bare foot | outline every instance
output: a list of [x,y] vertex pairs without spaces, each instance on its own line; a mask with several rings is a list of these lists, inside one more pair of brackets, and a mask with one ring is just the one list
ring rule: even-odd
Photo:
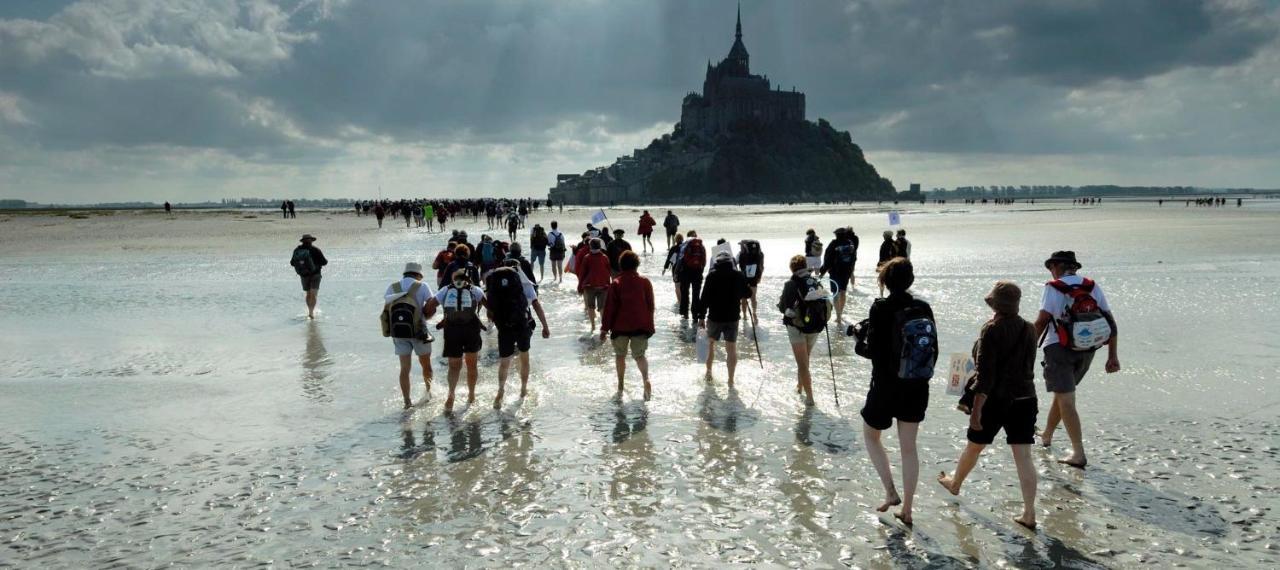
[[895,491],[894,493],[887,496],[883,504],[876,508],[876,512],[887,512],[890,508],[901,504],[902,501]]
[[902,511],[893,514],[893,516],[897,519],[902,522],[905,526],[909,527],[913,527],[913,523],[911,515]]
[[1038,434],[1041,440],[1041,446],[1046,448],[1051,447],[1052,439],[1052,435],[1043,432]]
[[946,472],[941,472],[936,480],[949,492],[954,496],[958,496],[960,490],[951,477],[946,474]]
[[475,394],[473,393],[469,393],[468,395],[467,402],[465,402],[469,405],[474,403],[475,401]]
[[503,392],[499,391],[494,401],[493,408],[496,410],[501,409],[503,398]]
[[444,408],[445,413],[452,412],[454,404],[454,400],[453,396],[449,396],[445,402]]
[[520,393],[520,399],[522,399],[526,398],[527,394],[527,388],[526,388],[522,386]]
[[1018,517],[1013,519],[1014,522],[1023,527],[1029,530],[1034,531],[1036,530],[1037,526],[1036,522],[1033,517],[1029,519],[1025,517]]
[[1087,464],[1087,459],[1082,457],[1078,458],[1073,456],[1056,460],[1062,464],[1082,470],[1086,468]]
[[644,401],[649,401],[651,397],[651,385],[648,381],[644,382],[643,397]]
[[408,410],[412,408],[413,406],[412,402],[409,400],[405,400],[403,403],[403,409]]

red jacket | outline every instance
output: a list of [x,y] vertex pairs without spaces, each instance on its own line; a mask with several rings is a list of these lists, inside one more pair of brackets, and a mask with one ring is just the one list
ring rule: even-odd
[[652,335],[655,331],[654,321],[655,301],[651,281],[634,271],[623,271],[609,284],[602,320],[602,332],[612,331],[617,335],[629,336],[637,334]]
[[589,252],[589,247],[583,243],[575,247],[573,256],[574,260],[573,271],[574,274],[580,276],[584,265],[584,259]]
[[576,271],[579,277],[578,291],[583,291],[585,287],[598,288],[604,288],[610,285],[611,268],[608,256],[602,251],[587,254],[576,263]]
[[651,235],[652,231],[656,224],[656,220],[651,216],[647,214],[643,214],[639,222],[638,235]]

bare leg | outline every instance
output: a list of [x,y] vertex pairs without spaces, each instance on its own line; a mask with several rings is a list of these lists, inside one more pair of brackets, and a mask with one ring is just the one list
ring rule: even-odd
[[1061,420],[1061,414],[1058,405],[1056,394],[1054,399],[1049,407],[1049,412],[1047,417],[1045,429],[1041,434],[1042,444],[1045,447],[1050,447],[1053,436]]
[[475,390],[478,379],[478,352],[473,352],[464,354],[464,358],[467,370],[468,404],[474,403],[475,398]]
[[809,365],[809,346],[805,343],[800,343],[791,345],[797,365],[798,379],[798,387],[801,393],[805,395],[806,401],[806,405],[814,405],[813,395]]
[[881,432],[864,423],[864,442],[870,459],[880,479],[885,491],[885,502],[875,509],[879,512],[886,512],[891,507],[903,503],[894,484],[888,456],[881,441]]
[[948,477],[945,472],[941,473],[938,478],[939,483],[953,495],[959,495],[963,482],[978,463],[980,455],[986,446],[969,442],[959,457],[954,475]]
[[1059,461],[1073,466],[1084,466],[1087,461],[1082,442],[1081,423],[1075,400],[1075,392],[1055,394],[1055,401],[1065,427],[1071,442],[1073,452],[1070,456]]
[[737,362],[736,342],[725,342],[726,355],[726,359],[728,370],[728,386],[732,388],[734,385],[734,381]]
[[422,370],[427,396],[431,395],[430,394],[433,377],[433,372],[430,355],[419,355],[418,358]]
[[1022,497],[1024,502],[1022,515],[1014,520],[1019,524],[1032,530],[1036,529],[1035,503],[1037,491],[1038,476],[1032,461],[1029,445],[1024,444],[1012,445],[1012,451],[1017,469]]
[[526,397],[527,393],[527,385],[530,373],[530,364],[528,352],[520,352],[518,356],[519,360],[519,369],[521,381],[520,399]]
[[649,374],[647,358],[643,356],[635,356],[634,359],[638,369],[641,373],[644,391],[643,397],[646,402],[651,398],[651,385],[649,379]]
[[715,343],[716,341],[708,337],[708,355],[706,363],[706,378],[709,382],[711,380],[713,364],[715,352]]
[[837,295],[834,303],[837,315],[837,323],[843,322],[843,314],[846,302],[846,291],[840,291]]
[[615,364],[617,380],[617,390],[619,394],[623,392],[624,388],[625,368],[626,356],[616,356],[615,360]]
[[498,373],[498,390],[494,402],[494,409],[500,409],[504,394],[505,383],[511,362],[511,357],[500,358]]
[[410,380],[411,355],[399,355],[400,370],[399,373],[399,383],[402,393],[404,409],[412,408]]
[[912,508],[919,475],[919,461],[916,443],[919,423],[898,421],[898,429],[900,444],[900,451],[902,455],[903,479],[905,495],[901,510],[895,516],[908,525],[912,525]]
[[455,398],[455,391],[460,378],[460,374],[462,366],[462,358],[450,357],[448,361],[448,371],[447,375],[448,387],[448,394],[444,406],[444,410],[448,412],[452,411]]
[[318,290],[312,289],[307,292],[305,298],[308,311],[308,318],[314,319],[314,312],[318,298]]

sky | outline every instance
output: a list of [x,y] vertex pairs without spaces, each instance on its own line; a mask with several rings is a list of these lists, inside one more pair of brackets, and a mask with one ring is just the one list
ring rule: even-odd
[[[357,197],[394,196],[545,196],[557,173],[581,172],[613,161],[673,129],[683,95],[700,89],[706,63],[724,58],[732,42],[737,2],[720,0],[425,1],[421,0],[5,0],[0,3],[0,197],[43,202],[185,201],[242,197]],[[1093,184],[1280,188],[1280,0],[858,0],[836,1],[744,0],[740,9],[753,72],[806,93],[808,117],[849,131],[872,163],[902,191],[914,181],[928,188],[974,185]]]

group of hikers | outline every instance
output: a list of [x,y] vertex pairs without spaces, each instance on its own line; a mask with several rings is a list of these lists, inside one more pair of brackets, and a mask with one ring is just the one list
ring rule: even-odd
[[[391,339],[400,362],[399,381],[405,409],[413,407],[410,379],[413,355],[417,355],[428,397],[433,377],[430,358],[436,330],[443,338],[443,356],[448,360],[448,393],[443,409],[451,414],[462,369],[466,367],[467,403],[474,403],[483,331],[496,327],[499,362],[495,408],[501,407],[512,360],[518,361],[522,399],[528,390],[530,340],[539,328],[545,340],[551,333],[539,295],[544,259],[552,263],[551,283],[563,283],[563,272],[573,273],[593,335],[613,346],[618,395],[624,391],[628,356],[640,372],[645,401],[653,396],[646,353],[657,307],[652,282],[638,272],[641,257],[624,238],[625,231],[589,225],[572,246],[554,220],[549,231],[535,223],[529,235],[531,257],[526,258],[521,243],[483,235],[475,245],[465,231],[455,231],[433,262],[434,280],[420,263],[410,262],[385,292],[381,331]],[[788,260],[788,274],[776,304],[796,365],[796,390],[808,407],[816,404],[809,360],[822,334],[830,345],[830,327],[855,339],[855,354],[870,360],[870,384],[861,411],[865,446],[886,493],[878,512],[900,507],[894,516],[909,526],[920,469],[915,439],[929,402],[929,383],[939,356],[936,321],[931,305],[910,293],[915,275],[905,231],[885,232],[875,271],[881,294],[870,306],[867,317],[855,323],[844,322],[848,288],[852,287],[859,239],[850,227],[841,227],[824,249],[814,230],[807,231],[801,252]],[[1034,382],[1034,362],[1041,353],[1045,386],[1053,396],[1039,443],[1050,446],[1059,425],[1065,426],[1072,452],[1058,462],[1083,470],[1087,464],[1075,394],[1098,349],[1107,349],[1105,371],[1118,372],[1117,327],[1101,285],[1078,274],[1081,265],[1072,251],[1056,251],[1043,264],[1049,275],[1034,323],[1020,316],[1021,289],[1011,281],[997,281],[984,299],[991,311],[972,348],[975,373],[957,407],[969,415],[967,442],[952,472],[938,475],[940,485],[957,495],[984,450],[1002,430],[1013,453],[1023,497],[1023,510],[1016,523],[1035,529],[1036,471],[1030,459],[1039,409]],[[753,332],[758,325],[757,294],[764,271],[764,256],[758,240],[741,239],[736,256],[724,238],[708,249],[695,229],[680,233],[678,218],[669,210],[664,221],[669,247],[663,270],[674,274],[680,317],[693,319],[693,332],[707,348],[698,350],[710,380],[716,343],[724,343],[729,387],[735,383],[738,332],[747,319]],[[321,269],[328,263],[312,235],[304,235],[291,260],[306,292],[309,316],[313,316]],[[902,493],[897,488],[881,435],[896,422],[901,451]],[[645,210],[638,227],[647,253],[656,220]]]
[[[490,229],[497,227],[508,227],[514,241],[514,230],[524,228],[528,215],[544,207],[549,211],[553,206],[552,200],[522,199],[470,199],[454,200],[403,199],[399,200],[356,201],[351,205],[358,216],[374,216],[380,229],[386,217],[405,219],[406,228],[425,228],[430,232],[437,231],[435,226],[438,222],[440,232],[445,231],[448,220],[470,215],[473,222],[477,222],[481,213],[485,214]],[[563,211],[562,203],[559,211]]]

